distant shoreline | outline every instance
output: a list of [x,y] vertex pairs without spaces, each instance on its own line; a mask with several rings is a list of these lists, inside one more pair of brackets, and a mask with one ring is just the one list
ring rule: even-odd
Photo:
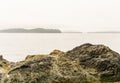
[[58,29],[49,29],[39,28],[31,29],[17,28],[11,28],[13,29],[8,29],[0,30],[0,33],[62,33],[62,31]]
[[87,32],[73,31],[65,31],[67,32],[62,31],[59,29],[53,29],[39,28],[30,29],[18,28],[12,28],[10,29],[6,29],[0,30],[0,33],[44,33],[42,34],[47,33],[68,33],[69,35],[69,33],[73,34],[77,33],[84,34],[90,34],[94,33],[105,34],[111,33],[115,34],[119,34],[120,32],[120,31],[101,31],[91,32]]

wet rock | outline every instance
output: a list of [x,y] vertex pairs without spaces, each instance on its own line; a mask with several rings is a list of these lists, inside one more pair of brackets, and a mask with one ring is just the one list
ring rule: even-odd
[[65,52],[59,51],[60,50],[55,50],[49,54],[47,55],[30,55],[26,57],[24,61],[18,62],[13,66],[11,67],[7,73],[3,76],[2,77],[2,83],[98,83],[119,82],[120,80],[120,55],[106,46],[102,45],[93,45],[88,43],[77,47],[69,51]]

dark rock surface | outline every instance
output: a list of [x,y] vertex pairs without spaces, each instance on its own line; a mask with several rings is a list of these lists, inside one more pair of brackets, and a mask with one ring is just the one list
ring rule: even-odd
[[120,81],[120,55],[114,51],[113,52],[110,48],[103,45],[95,45],[89,44],[85,44],[83,45],[82,45],[73,49],[74,50],[69,51],[66,53],[67,57],[71,60],[77,60],[79,63],[82,68],[83,66],[83,69],[88,70],[90,69],[94,69],[94,71],[90,72],[87,73],[94,75],[100,79],[100,81],[111,82]]
[[77,47],[69,51],[65,52],[59,51],[60,50],[55,50],[49,54],[47,55],[35,55],[27,56],[25,60],[20,62],[15,63],[12,67],[11,65],[10,68],[2,77],[1,83],[112,83],[117,82],[119,83],[120,79],[120,55],[106,46],[102,45],[93,45],[88,43]]

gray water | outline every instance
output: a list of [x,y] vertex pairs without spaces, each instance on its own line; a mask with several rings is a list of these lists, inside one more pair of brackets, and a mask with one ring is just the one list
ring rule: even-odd
[[77,46],[78,46],[85,43],[99,44],[103,44],[108,46],[115,51],[119,52],[120,54],[120,34],[108,34],[99,33],[101,34],[95,33],[89,33],[91,34],[85,33],[84,34],[78,33],[68,33],[50,34],[34,34],[26,33],[28,34],[14,33],[1,33],[0,36],[0,54],[3,55],[4,58],[10,61],[20,61],[24,59],[27,55],[40,54],[47,54],[51,52],[52,50],[57,49],[64,51],[70,50]]

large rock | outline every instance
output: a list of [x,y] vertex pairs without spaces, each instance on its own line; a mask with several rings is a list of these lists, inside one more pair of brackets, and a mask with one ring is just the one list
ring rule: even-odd
[[71,50],[66,52],[62,52],[58,50],[54,50],[54,51],[47,55],[35,55],[27,56],[25,60],[20,62],[18,62],[12,67],[9,70],[2,78],[2,83],[90,83],[113,82],[111,83],[120,81],[120,55],[117,53],[111,50],[110,48],[103,45],[94,45],[87,43],[89,44],[84,44],[75,48]]
[[95,45],[89,44],[85,44],[83,45],[82,45],[73,49],[74,50],[69,51],[66,53],[66,57],[67,57],[71,60],[75,60],[76,62],[76,59],[79,63],[79,65],[91,75],[92,75],[100,79],[100,81],[111,82],[120,81],[120,55],[114,51],[113,52],[110,48],[103,45]]

